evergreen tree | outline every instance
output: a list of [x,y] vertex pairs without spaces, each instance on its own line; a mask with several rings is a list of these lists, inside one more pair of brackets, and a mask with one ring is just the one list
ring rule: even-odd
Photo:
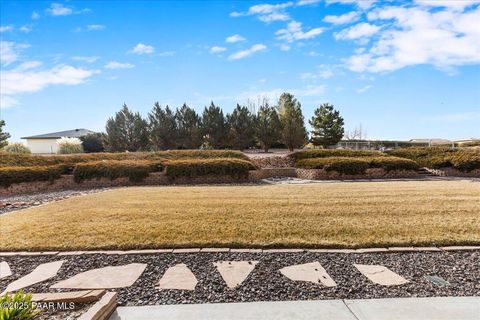
[[6,132],[3,131],[3,127],[5,126],[5,122],[4,120],[0,120],[0,149],[8,145],[8,139],[10,138],[10,134]]
[[281,128],[281,124],[277,113],[274,107],[270,107],[267,102],[263,105],[261,105],[258,111],[256,123],[256,137],[260,144],[266,153],[271,146],[271,145],[280,139]]
[[224,116],[223,112],[220,107],[215,106],[212,101],[210,106],[205,108],[202,115],[202,134],[207,143],[215,149],[223,148],[227,145],[228,141],[228,125]]
[[178,143],[177,147],[183,149],[196,149],[200,147],[201,143],[201,120],[195,110],[189,107],[185,104],[179,109],[177,109],[175,116],[178,133],[177,139]]
[[126,104],[124,104],[121,110],[116,113],[114,117],[108,119],[106,126],[105,144],[108,151],[119,152],[129,151],[132,152],[142,150],[147,150],[149,146],[149,140],[147,127],[147,123],[138,112],[134,113],[129,110]]
[[157,102],[154,106],[151,112],[148,116],[149,121],[150,137],[152,142],[153,148],[157,150],[161,150],[176,149],[178,141],[177,140],[177,126],[175,116],[171,109],[167,105],[164,110]]
[[79,138],[82,142],[82,147],[83,145],[84,152],[88,153],[103,152],[105,151],[104,146],[103,147],[104,134],[100,133],[90,133]]
[[227,116],[229,125],[231,142],[234,148],[239,150],[243,150],[253,145],[254,145],[255,125],[255,117],[251,113],[247,107],[237,104],[236,108],[234,110],[231,114]]
[[316,146],[321,146],[326,147],[337,144],[341,140],[344,135],[344,120],[340,115],[339,111],[335,110],[333,105],[327,103],[323,104],[314,111],[314,115],[309,122],[313,129],[312,134],[311,142]]
[[296,148],[303,146],[307,140],[307,132],[304,123],[304,119],[301,108],[301,104],[296,100],[292,94],[284,93],[280,96],[278,105],[281,124],[282,124],[281,137],[282,142],[287,146],[290,151],[292,151]]

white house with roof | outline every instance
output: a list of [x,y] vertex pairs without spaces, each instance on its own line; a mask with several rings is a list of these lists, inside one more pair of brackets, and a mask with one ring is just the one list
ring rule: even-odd
[[81,129],[76,129],[58,132],[36,135],[34,136],[22,137],[22,139],[26,139],[28,147],[32,153],[39,154],[52,154],[57,153],[58,147],[57,140],[63,137],[74,138],[78,138],[95,132],[83,128]]

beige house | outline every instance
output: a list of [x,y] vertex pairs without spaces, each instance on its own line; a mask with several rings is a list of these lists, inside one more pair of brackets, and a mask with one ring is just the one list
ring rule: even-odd
[[57,139],[59,139],[63,137],[76,138],[95,132],[85,129],[74,129],[65,131],[50,133],[26,137],[22,137],[22,139],[26,139],[28,147],[32,153],[37,154],[52,154],[57,153],[58,149]]

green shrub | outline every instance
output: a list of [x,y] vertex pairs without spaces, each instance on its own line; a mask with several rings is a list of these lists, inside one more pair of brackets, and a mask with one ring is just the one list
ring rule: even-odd
[[23,290],[19,290],[13,295],[6,293],[0,297],[0,320],[22,320],[31,319],[38,315],[41,311],[35,309],[32,303],[32,294],[24,294]]
[[84,152],[88,153],[92,153],[103,152],[105,151],[103,143],[103,134],[101,133],[90,133],[79,138],[82,142]]
[[29,182],[42,181],[52,181],[61,177],[63,170],[62,166],[36,166],[34,167],[6,167],[0,168],[0,183],[3,187],[7,187],[15,183]]
[[16,142],[18,143],[13,143],[9,144],[3,148],[4,151],[9,153],[22,154],[29,154],[31,153],[30,149],[23,144]]
[[327,157],[323,158],[316,158],[304,159],[300,160],[296,163],[297,167],[308,169],[323,169],[328,172],[334,171],[342,174],[351,175],[364,174],[369,167],[369,163],[367,160],[359,158],[343,157]]
[[297,161],[304,159],[314,158],[337,157],[350,157],[354,158],[361,157],[380,157],[386,155],[378,151],[364,150],[335,149],[319,149],[315,150],[304,150],[295,152],[290,155]]
[[215,159],[194,159],[172,160],[166,162],[166,175],[173,178],[182,177],[192,177],[210,175],[228,175],[237,178],[244,178],[248,177],[249,170],[255,169],[251,162],[245,160],[232,158],[219,158]]
[[73,171],[75,182],[82,182],[83,180],[107,178],[111,180],[114,180],[121,177],[127,177],[130,181],[137,182],[143,181],[148,176],[150,172],[161,171],[162,167],[161,163],[143,160],[103,160],[99,161],[96,161],[84,163],[78,163]]
[[401,170],[417,170],[419,167],[415,161],[408,159],[396,157],[376,157],[372,158],[365,158],[368,162],[370,168],[381,168],[386,171]]

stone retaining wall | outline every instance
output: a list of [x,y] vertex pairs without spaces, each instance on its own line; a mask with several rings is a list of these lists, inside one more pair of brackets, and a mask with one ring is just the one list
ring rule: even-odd
[[476,169],[469,172],[463,172],[453,168],[447,167],[448,168],[434,169],[427,169],[431,172],[439,176],[460,177],[467,177],[480,178],[480,169]]
[[313,180],[342,180],[365,179],[378,179],[413,178],[420,178],[419,174],[415,171],[409,170],[397,170],[388,172],[380,168],[373,169],[367,169],[365,174],[359,175],[348,175],[340,174],[336,172],[328,172],[322,169],[296,169],[296,174],[298,178]]

